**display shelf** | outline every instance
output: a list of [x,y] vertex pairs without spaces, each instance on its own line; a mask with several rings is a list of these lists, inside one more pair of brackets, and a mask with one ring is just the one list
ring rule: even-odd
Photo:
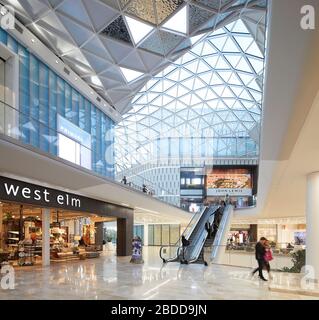
[[8,231],[8,233],[17,234],[19,234],[19,231]]

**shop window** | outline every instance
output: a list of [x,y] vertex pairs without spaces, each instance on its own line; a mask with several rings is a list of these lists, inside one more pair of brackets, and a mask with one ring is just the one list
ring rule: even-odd
[[169,225],[162,225],[162,245],[169,245]]

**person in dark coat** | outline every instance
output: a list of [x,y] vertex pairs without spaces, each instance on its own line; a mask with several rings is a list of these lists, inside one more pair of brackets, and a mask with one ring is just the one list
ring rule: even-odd
[[264,278],[262,271],[265,265],[265,261],[264,257],[266,252],[265,244],[267,240],[265,237],[261,237],[259,241],[256,245],[255,248],[255,257],[258,263],[258,266],[252,273],[253,276],[258,270],[259,276],[259,278],[264,281],[268,281],[268,280]]
[[186,247],[188,247],[190,243],[190,241],[186,239],[184,235],[183,234],[181,241],[182,239],[182,263],[187,263],[185,259],[185,253]]
[[209,221],[208,220],[205,224],[205,228],[208,233],[207,239],[208,238],[209,239],[211,237],[212,229],[211,225]]

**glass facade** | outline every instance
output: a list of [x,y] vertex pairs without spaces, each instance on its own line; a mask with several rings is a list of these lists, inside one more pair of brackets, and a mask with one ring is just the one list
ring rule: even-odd
[[0,28],[0,42],[7,46],[11,50],[19,55],[19,110],[14,111],[18,114],[19,120],[18,137],[22,142],[42,150],[56,156],[59,156],[58,145],[58,136],[57,119],[59,115],[87,133],[91,135],[91,143],[89,148],[91,155],[91,164],[86,163],[85,167],[90,168],[95,172],[104,176],[110,177],[114,178],[114,122],[110,118],[72,87],[41,61],[20,44],[4,30]]
[[180,225],[170,224],[149,224],[148,227],[148,245],[151,246],[172,245],[177,244],[175,243],[179,240],[180,234]]

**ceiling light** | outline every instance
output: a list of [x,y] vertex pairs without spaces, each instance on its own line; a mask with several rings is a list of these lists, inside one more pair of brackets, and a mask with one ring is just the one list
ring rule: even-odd
[[55,61],[57,65],[59,62],[57,59],[56,61]]
[[150,33],[154,28],[144,23],[129,17],[125,16],[125,18],[129,27],[132,36],[135,43],[136,44],[138,43]]
[[15,218],[15,215],[12,215],[12,218]]
[[144,73],[140,72],[134,70],[121,67],[120,68],[125,78],[128,82],[132,81],[138,78],[143,75],[143,74]]
[[94,93],[92,90],[91,92],[90,92],[92,96]]
[[163,28],[174,31],[179,32],[185,34],[187,33],[187,7],[185,6],[175,14],[165,23],[164,22]]
[[79,80],[77,79],[79,78],[75,77],[75,81]]
[[159,212],[147,209],[139,207],[135,207],[135,209],[138,209],[153,213],[158,214],[159,214]]
[[33,44],[35,41],[35,39],[32,38],[31,41]]
[[130,205],[125,203],[121,203],[121,205],[129,207]]
[[99,86],[103,86],[99,78],[97,77],[99,76],[91,76],[91,82],[95,85]]

